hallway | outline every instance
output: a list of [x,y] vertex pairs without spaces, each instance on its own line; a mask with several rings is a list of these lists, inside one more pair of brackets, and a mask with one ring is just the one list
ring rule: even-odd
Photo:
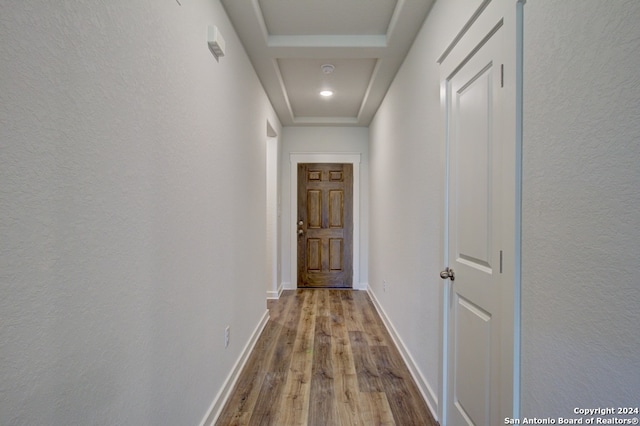
[[270,318],[216,424],[221,426],[257,424],[286,425],[436,425],[408,370],[376,311],[367,293],[359,291],[306,289],[284,292],[279,300],[269,302]]
[[[577,407],[637,407],[640,379],[640,0],[435,0],[428,12],[401,14],[430,0],[227,0],[49,1],[1,1],[0,6],[0,420],[0,425],[211,426],[229,400],[228,423],[289,423],[278,416],[331,422],[329,416],[371,424],[388,420],[404,425],[426,416],[422,398],[442,426],[464,425],[450,415],[456,401],[451,348],[499,346],[510,353],[490,362],[510,371],[502,377],[505,400],[483,426],[493,426],[508,417],[569,418]],[[306,162],[354,164],[353,292],[297,293],[297,164]],[[455,165],[446,135],[463,134],[448,116],[454,106],[497,105],[495,91],[514,104],[471,124],[516,112],[504,132],[464,130],[469,137],[499,135],[510,140],[507,152],[474,144]],[[493,268],[514,294],[488,300],[500,301],[500,318],[460,292],[474,258],[481,272]],[[479,192],[460,185],[467,197],[455,195],[447,183],[452,171],[463,171],[471,182],[486,182],[499,158],[511,164],[500,172],[505,181]],[[481,244],[489,214],[517,236],[496,247]],[[407,49],[390,56],[385,49],[397,46],[404,16],[415,22],[417,33]],[[512,59],[472,61],[468,53],[504,52],[490,41],[497,37],[517,53]],[[450,337],[452,312],[463,312],[477,321],[457,341]],[[473,252],[463,258],[454,252],[457,222],[473,237]],[[397,354],[366,295],[380,312],[416,383],[396,361]],[[477,378],[478,350],[462,350],[469,379]],[[270,91],[290,84],[302,93],[292,105]],[[367,11],[373,31],[358,13],[355,26],[337,7]],[[250,11],[252,19],[241,26],[227,13],[232,7]],[[333,98],[320,98],[321,82],[338,81]],[[264,337],[242,378],[240,372],[265,325]],[[264,49],[249,49],[239,30],[253,34]],[[466,220],[453,221],[452,206],[473,209]],[[211,35],[226,48],[224,57],[211,54]],[[447,93],[462,93],[469,103],[447,102]],[[454,66],[454,57],[482,71],[476,73]],[[456,271],[455,284],[439,275],[447,266]],[[502,208],[488,208],[487,195],[499,197]],[[303,107],[306,97],[320,107],[313,114]],[[265,299],[278,297],[285,294],[269,313]],[[345,101],[351,90],[361,95],[362,103]],[[262,82],[255,63],[274,78]],[[384,76],[389,89],[368,83]],[[308,27],[295,18],[302,14],[314,19]],[[366,308],[362,317],[352,313],[359,302]],[[297,411],[280,407],[306,400]],[[238,380],[243,393],[230,394]],[[455,385],[473,395],[478,389]],[[509,336],[511,344],[490,337]],[[322,65],[336,66],[328,75]],[[343,78],[352,69],[356,79]]]

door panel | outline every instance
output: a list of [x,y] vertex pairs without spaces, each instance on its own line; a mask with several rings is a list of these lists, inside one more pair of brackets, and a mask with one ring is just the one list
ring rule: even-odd
[[454,95],[458,127],[457,171],[458,175],[456,206],[458,229],[457,239],[458,257],[466,260],[468,265],[482,268],[489,267],[491,252],[491,232],[492,228],[491,211],[492,181],[491,177],[492,163],[491,159],[492,143],[490,130],[492,117],[491,94],[493,71],[493,66],[491,65],[482,70]]
[[452,425],[494,425],[500,423],[500,376],[501,300],[499,266],[495,264],[501,249],[501,228],[502,148],[504,140],[501,130],[503,97],[500,72],[502,30],[498,27],[470,57],[465,57],[447,81],[449,169],[449,265],[455,272],[455,279],[451,281],[451,291],[449,314],[449,369],[448,423]]
[[328,164],[300,163],[298,170],[298,287],[352,287],[353,217],[353,164]]
[[343,218],[344,219],[344,190],[329,190],[329,228],[344,228]]
[[310,271],[321,271],[322,259],[322,243],[320,239],[314,238],[308,238],[307,241],[307,269]]
[[329,255],[330,262],[329,267],[331,271],[340,271],[344,269],[343,262],[343,257],[344,251],[343,249],[344,243],[343,239],[330,238],[329,242],[329,246],[330,250]]
[[[472,302],[456,294],[453,308],[456,326],[455,335],[456,356],[455,365],[456,370],[454,378],[455,411],[469,424],[490,424],[490,402],[491,388],[490,384],[491,352],[491,315]],[[466,424],[462,422],[453,424]]]
[[317,190],[308,190],[306,198],[307,198],[307,214],[308,228],[313,228],[317,229],[321,228],[322,224],[322,195],[321,191]]

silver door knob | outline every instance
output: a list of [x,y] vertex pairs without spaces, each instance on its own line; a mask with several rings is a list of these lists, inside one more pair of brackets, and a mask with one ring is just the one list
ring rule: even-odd
[[302,226],[304,223],[301,219],[298,223],[299,226]]
[[443,279],[449,279],[452,281],[456,280],[455,279],[455,275],[454,270],[449,268],[450,267],[446,267],[445,270],[441,271],[440,273],[440,277]]
[[301,229],[299,229],[297,233],[298,233],[299,236],[303,235],[304,231]]

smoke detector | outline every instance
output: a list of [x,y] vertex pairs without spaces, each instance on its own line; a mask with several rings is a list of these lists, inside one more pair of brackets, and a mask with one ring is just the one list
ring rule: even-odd
[[322,72],[326,74],[330,74],[334,71],[335,67],[334,65],[330,64],[322,64],[321,67]]

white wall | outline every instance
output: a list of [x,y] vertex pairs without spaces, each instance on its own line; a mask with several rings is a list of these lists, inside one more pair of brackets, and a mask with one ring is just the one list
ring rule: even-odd
[[[173,1],[37,2],[2,2],[0,28],[0,183],[0,425],[71,424],[192,425],[201,422],[246,342],[265,312],[265,156],[266,122],[279,123],[220,4],[210,0]],[[208,24],[218,25],[227,42],[227,55],[217,63],[205,45]],[[231,325],[231,346],[224,349],[224,326]]]
[[[640,122],[637,115],[640,110],[640,4],[636,1],[568,1],[538,0],[525,3],[525,42],[522,327],[522,414],[529,416],[570,416],[574,406],[591,408],[636,404],[631,398],[640,393],[640,220]],[[478,4],[465,1],[437,1],[370,127],[370,287],[419,370],[434,408],[438,412],[441,282],[437,275],[442,263],[443,143],[437,132],[441,123],[438,58]]]
[[[291,277],[291,204],[291,187],[290,176],[291,170],[290,153],[361,153],[360,174],[360,270],[359,278],[361,284],[366,287],[368,280],[368,232],[369,221],[368,217],[369,195],[368,179],[369,175],[369,149],[368,144],[369,132],[368,128],[356,127],[284,127],[282,137],[281,177],[282,181],[281,194],[281,233],[282,251],[281,255],[283,288],[296,288],[295,278]],[[357,288],[357,283],[352,284]]]
[[573,407],[637,406],[640,384],[640,28],[640,2],[633,0],[604,1],[596,0],[536,0],[525,4],[523,234],[522,322],[522,410],[525,415],[571,416]]
[[443,142],[440,138],[441,115],[438,59],[473,12],[479,1],[457,0],[435,3],[413,46],[394,81],[370,128],[371,181],[369,285],[372,291],[397,332],[422,377],[422,385],[435,415],[438,411],[440,359],[442,282],[438,275],[443,265],[442,241],[443,237],[444,163]]

